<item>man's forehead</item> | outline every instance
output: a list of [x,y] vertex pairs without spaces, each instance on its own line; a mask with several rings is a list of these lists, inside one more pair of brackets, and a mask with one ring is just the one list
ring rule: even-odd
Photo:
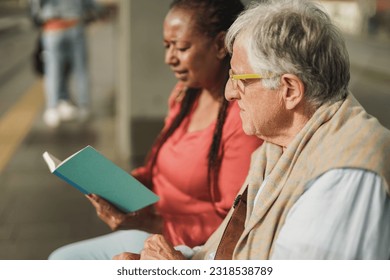
[[249,64],[249,63],[247,55],[247,51],[242,41],[243,40],[238,40],[236,39],[233,45],[233,50],[232,54],[231,65],[233,70],[237,69],[237,71],[242,69],[246,69],[251,68]]

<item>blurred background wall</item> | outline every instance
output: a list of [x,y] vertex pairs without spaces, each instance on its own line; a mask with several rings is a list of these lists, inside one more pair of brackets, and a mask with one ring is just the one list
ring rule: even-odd
[[162,28],[162,24],[169,7],[171,0],[159,0],[157,5],[155,0],[144,0],[140,1],[131,1],[130,24],[131,44],[130,61],[131,59],[130,69],[131,73],[130,77],[131,83],[130,89],[131,95],[130,105],[131,115],[131,156],[130,154],[132,165],[138,165],[142,163],[146,154],[157,134],[162,127],[164,117],[167,111],[167,99],[176,81],[168,66],[164,64],[164,54]]
[[[116,134],[115,141],[117,148],[117,155],[123,163],[127,162],[131,165],[138,165],[142,163],[145,156],[157,133],[162,127],[163,119],[167,109],[167,98],[175,82],[174,78],[169,69],[164,63],[164,49],[162,45],[162,24],[171,0],[98,0],[105,4],[117,5],[118,9],[117,27],[117,48],[113,50],[116,66],[114,75],[115,79],[115,86]],[[325,0],[320,2],[343,32],[353,40],[360,38],[366,42],[377,41],[381,44],[386,44],[390,36],[390,0]],[[0,0],[0,7],[5,13],[5,7],[17,6],[26,7],[28,0]],[[362,54],[352,49],[350,53],[354,64],[364,68],[368,64],[367,51],[361,59],[354,57]],[[13,17],[0,13],[0,29],[13,23]],[[251,0],[243,0],[244,4],[249,4]]]
[[[147,0],[137,1],[133,0],[131,4],[130,22],[131,44],[131,73],[130,77],[131,81],[131,121],[132,125],[131,154],[132,162],[137,165],[141,163],[157,132],[161,127],[163,117],[166,111],[166,100],[175,81],[168,68],[163,63],[164,51],[162,47],[162,22],[171,0]],[[379,42],[386,41],[390,38],[390,0],[327,0],[320,1],[324,8],[344,33],[351,38],[361,38],[366,41],[374,40]],[[366,67],[372,54],[369,49],[356,50],[351,45],[350,52],[354,65]],[[246,5],[253,1],[245,0],[242,2]],[[388,67],[382,63],[383,67]]]

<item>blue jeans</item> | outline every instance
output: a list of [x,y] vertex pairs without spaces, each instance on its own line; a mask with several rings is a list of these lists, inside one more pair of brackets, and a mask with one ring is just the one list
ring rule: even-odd
[[76,93],[74,96],[76,105],[80,107],[88,107],[89,103],[89,85],[87,63],[87,57],[86,42],[84,26],[80,24],[63,30],[43,31],[43,39],[45,71],[44,82],[45,80],[46,108],[55,108],[60,100],[70,100],[69,86],[71,73],[75,81],[75,87]]
[[137,230],[121,230],[123,231],[118,231],[101,236],[67,245],[55,250],[49,257],[50,260],[110,260],[116,255],[125,252],[140,253],[144,245],[144,241],[152,234]]
[[[139,254],[143,249],[145,240],[152,235],[151,234],[140,230],[122,230],[89,239],[66,245],[57,249],[53,252],[52,252],[48,258],[50,260],[111,260],[116,255],[125,252],[130,252]],[[184,245],[179,245],[174,248],[182,253],[188,259],[193,255],[194,251],[190,248]]]

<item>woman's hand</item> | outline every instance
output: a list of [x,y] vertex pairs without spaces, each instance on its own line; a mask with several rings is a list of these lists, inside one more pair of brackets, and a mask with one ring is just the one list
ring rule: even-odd
[[[88,194],[90,195],[85,195],[95,208],[97,213],[98,217],[103,221],[109,226],[112,231],[116,230],[120,227],[121,227],[124,222],[129,214],[124,213],[118,209],[113,205],[104,199],[94,194]],[[136,214],[130,213],[131,214],[135,215]]]
[[154,233],[160,233],[162,230],[162,220],[160,216],[155,214],[152,206],[145,208],[135,212],[128,213],[124,213],[117,208],[109,202],[95,194],[85,195],[95,208],[97,213],[98,217],[103,221],[109,226],[112,231],[116,230],[120,228],[133,229],[138,229]]

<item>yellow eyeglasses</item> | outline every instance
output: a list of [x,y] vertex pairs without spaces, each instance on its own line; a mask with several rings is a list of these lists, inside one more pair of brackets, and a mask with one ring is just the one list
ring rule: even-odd
[[235,89],[236,91],[238,82],[240,80],[245,88],[245,84],[243,81],[247,80],[256,79],[261,79],[270,78],[274,77],[272,75],[266,76],[266,77],[259,74],[252,73],[250,74],[234,74],[232,73],[232,69],[229,69],[229,77],[232,83],[233,89]]

